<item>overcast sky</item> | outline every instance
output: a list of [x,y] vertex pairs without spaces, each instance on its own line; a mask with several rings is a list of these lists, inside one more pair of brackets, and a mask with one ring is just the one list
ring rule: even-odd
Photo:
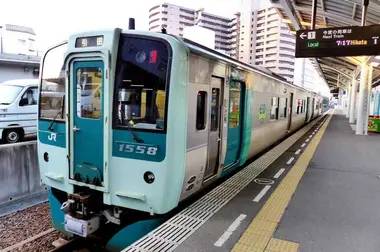
[[[26,26],[33,28],[37,34],[37,42],[39,45],[39,50],[44,50],[48,47],[68,38],[69,34],[81,31],[115,27],[128,28],[128,17],[134,17],[136,21],[136,29],[148,30],[148,13],[150,8],[155,4],[165,2],[157,0],[139,0],[135,1],[127,0],[67,0],[63,1],[47,0],[4,0],[1,4],[0,24],[12,24]],[[234,13],[238,11],[240,0],[171,0],[166,2],[192,8],[199,8],[204,7],[206,11],[214,14],[232,17]]]

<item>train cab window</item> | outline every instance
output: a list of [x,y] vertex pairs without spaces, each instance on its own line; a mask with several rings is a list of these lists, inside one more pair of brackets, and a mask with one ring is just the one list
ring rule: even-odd
[[53,48],[47,52],[44,59],[41,73],[42,83],[40,87],[39,94],[40,95],[39,102],[39,115],[41,119],[54,120],[61,122],[65,121],[65,108],[64,104],[65,90],[65,78],[64,55],[67,49],[67,44],[63,44]]
[[102,71],[100,68],[91,67],[87,68],[78,68],[77,73],[77,101],[78,107],[77,112],[77,116],[83,118],[96,119],[100,119],[102,115],[102,98],[101,94],[102,90]]
[[287,117],[287,98],[280,98],[279,105],[279,119],[282,119]]
[[278,102],[279,98],[277,97],[272,97],[271,100],[271,105],[270,116],[270,120],[277,120],[278,118],[278,106],[279,100]]
[[203,91],[199,91],[197,95],[197,99],[196,118],[196,128],[198,131],[203,130],[206,128],[206,124],[207,108],[207,92]]
[[136,129],[159,131],[164,130],[167,105],[167,94],[168,88],[167,77],[169,61],[169,51],[166,45],[162,42],[145,38],[137,38],[126,35],[121,35],[116,72],[115,90],[114,121],[118,127],[127,128],[131,126]]
[[[238,88],[231,88],[230,91],[230,102],[229,121],[229,128],[235,128],[239,126],[240,105],[240,89]],[[240,83],[234,83],[237,84],[240,86]]]
[[218,88],[212,88],[211,105],[211,131],[217,131],[218,129],[219,124],[220,108],[219,100],[220,98],[220,89]]

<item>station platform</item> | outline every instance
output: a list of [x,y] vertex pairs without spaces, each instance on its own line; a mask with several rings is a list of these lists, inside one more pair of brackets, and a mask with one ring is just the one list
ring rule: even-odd
[[331,110],[318,119],[307,125],[214,189],[206,195],[152,232],[123,251],[173,251],[188,252],[192,251],[275,252],[299,251],[304,252],[352,252],[356,251],[365,252],[380,251],[380,181],[379,177],[380,171],[377,161],[380,144],[380,135],[360,136],[355,135],[342,111],[338,110]]

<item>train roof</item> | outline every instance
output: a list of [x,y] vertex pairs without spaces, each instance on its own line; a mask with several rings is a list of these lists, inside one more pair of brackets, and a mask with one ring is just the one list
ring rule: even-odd
[[201,54],[206,55],[209,57],[229,63],[241,68],[261,74],[265,75],[269,77],[277,80],[293,87],[304,91],[306,92],[313,93],[313,92],[289,82],[284,78],[278,75],[263,67],[253,66],[238,60],[229,56],[207,47],[197,43],[191,40],[174,36],[178,39],[183,41],[187,47],[191,50]]
[[[300,90],[302,90],[311,94],[320,95],[314,92],[298,86],[294,84],[289,82],[284,78],[272,72],[266,68],[258,66],[253,66],[249,64],[240,61],[236,59],[217,51],[197,43],[191,40],[174,35],[157,32],[146,31],[130,30],[124,30],[124,29],[120,31],[125,34],[133,34],[137,35],[139,34],[147,36],[152,36],[157,35],[155,36],[163,38],[166,36],[172,37],[185,44],[189,50],[205,56],[211,58],[225,62],[234,65],[243,69],[261,74],[276,80]],[[53,47],[55,47],[67,43],[67,41],[63,41]]]

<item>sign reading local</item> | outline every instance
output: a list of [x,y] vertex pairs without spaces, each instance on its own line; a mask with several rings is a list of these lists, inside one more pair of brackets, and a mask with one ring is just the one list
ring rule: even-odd
[[295,58],[322,57],[357,56],[372,55],[380,55],[380,25],[373,25],[364,27],[356,26],[327,28],[312,30],[298,30],[296,36],[296,49]]

